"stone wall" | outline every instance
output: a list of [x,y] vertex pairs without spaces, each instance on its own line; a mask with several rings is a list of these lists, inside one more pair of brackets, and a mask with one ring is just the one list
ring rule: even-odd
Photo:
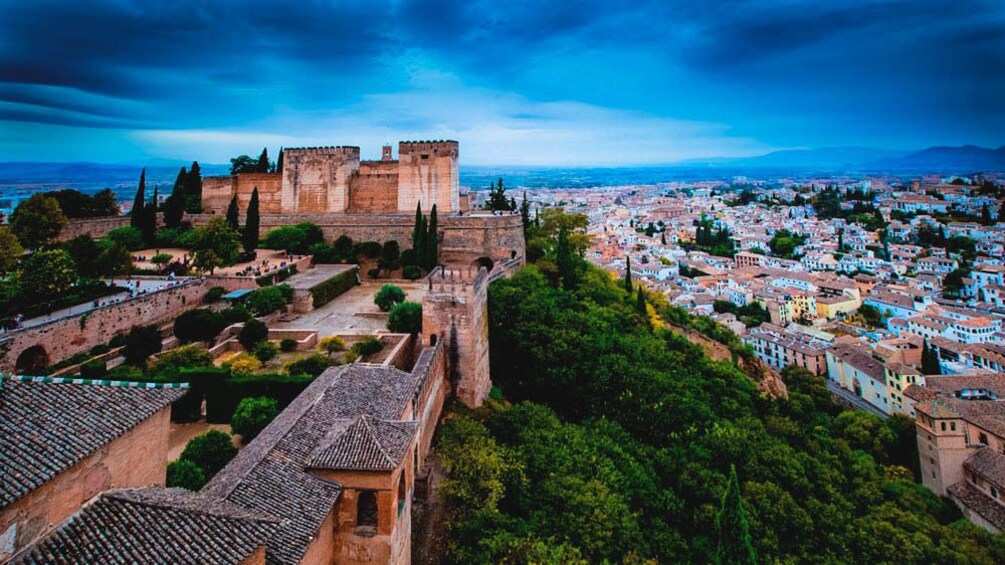
[[352,177],[349,187],[349,201],[348,212],[358,214],[393,214],[397,211],[398,197],[398,161],[362,161],[358,173]]
[[208,214],[225,214],[230,201],[237,189],[237,176],[231,175],[226,176],[207,176],[202,179],[202,191],[201,195],[202,205],[202,210]]
[[424,339],[427,343],[443,343],[447,350],[451,362],[456,359],[455,367],[451,367],[449,379],[458,399],[469,407],[481,407],[491,388],[489,369],[489,334],[487,300],[488,273],[483,267],[473,276],[464,271],[445,270],[441,269],[431,274],[428,280],[429,288],[423,300],[423,321],[422,328]]
[[9,531],[12,526],[16,526],[15,552],[55,527],[79,510],[82,505],[101,492],[110,488],[139,487],[164,485],[166,471],[170,410],[168,406],[99,450],[0,512],[0,533]]
[[90,218],[72,219],[57,237],[57,241],[68,241],[82,235],[90,235],[96,239],[102,237],[112,230],[118,228],[130,225],[130,218],[127,216],[112,216],[110,217]]
[[418,142],[399,142],[398,211],[402,213],[414,212],[417,203],[421,203],[423,210],[429,210],[435,204],[441,214],[459,210],[459,177],[458,168],[459,144],[455,141],[422,141]]
[[124,302],[108,305],[92,310],[86,316],[73,316],[56,320],[42,325],[8,332],[0,340],[0,370],[13,372],[19,355],[32,346],[42,346],[51,364],[109,341],[114,335],[126,332],[135,325],[159,324],[173,319],[183,311],[199,306],[208,287],[203,279],[192,279],[172,288],[141,296]]
[[336,213],[345,212],[347,208],[350,178],[356,174],[360,167],[360,147],[321,147],[284,149],[281,210],[285,212],[314,213]]

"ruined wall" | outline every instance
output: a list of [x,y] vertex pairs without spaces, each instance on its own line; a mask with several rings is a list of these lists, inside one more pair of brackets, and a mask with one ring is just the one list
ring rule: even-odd
[[428,212],[435,203],[440,214],[459,210],[459,180],[458,167],[459,145],[457,141],[421,141],[419,142],[399,142],[399,152],[398,211],[402,213],[414,212],[417,203],[421,203],[422,209]]
[[89,218],[73,219],[69,220],[67,225],[60,233],[56,240],[61,242],[70,240],[81,235],[90,235],[96,239],[105,236],[109,232],[114,229],[130,225],[130,220],[129,216],[115,216],[111,217]]
[[349,213],[372,214],[393,214],[397,212],[398,190],[398,161],[362,161],[357,175],[352,177],[349,187],[349,202],[348,209]]
[[71,316],[33,327],[9,332],[0,339],[0,370],[13,372],[19,355],[31,346],[40,345],[46,350],[50,365],[80,352],[86,352],[95,345],[106,343],[116,334],[125,332],[135,325],[159,324],[171,320],[184,311],[198,306],[208,288],[203,279],[194,279],[169,289],[138,297],[124,302],[108,305],[92,310],[84,316]]
[[360,147],[320,147],[284,149],[284,163],[282,177],[282,208],[283,212],[318,213],[345,212],[347,208],[350,178],[356,174],[360,167]]
[[164,486],[167,456],[170,408],[168,406],[69,469],[53,478],[34,491],[0,512],[0,534],[16,527],[14,539],[15,552],[57,526],[78,510],[86,502],[108,488]]
[[451,363],[456,362],[450,369],[449,379],[458,399],[469,407],[481,407],[491,388],[489,369],[489,334],[487,300],[488,273],[483,267],[475,276],[469,276],[466,272],[440,269],[429,277],[429,289],[423,300],[423,335],[426,342],[443,342],[447,350],[447,356]]

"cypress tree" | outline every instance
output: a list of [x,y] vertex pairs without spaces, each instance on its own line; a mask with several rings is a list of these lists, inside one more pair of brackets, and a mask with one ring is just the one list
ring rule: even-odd
[[137,191],[135,195],[132,209],[130,213],[130,225],[138,229],[142,228],[144,215],[145,201],[145,168],[142,168]]
[[925,340],[923,345],[922,358],[921,356],[922,365],[921,370],[924,375],[937,375],[941,374],[941,368],[938,355],[929,345],[928,340]]
[[146,245],[153,245],[155,238],[157,221],[158,191],[156,185],[151,202],[143,209],[141,230],[143,240]]
[[226,219],[227,225],[234,230],[239,230],[239,211],[237,199],[237,195],[234,195],[228,207],[226,214]]
[[566,226],[561,226],[559,231],[558,238],[555,250],[556,256],[556,263],[560,282],[563,288],[569,290],[573,289],[576,285],[575,261],[572,248],[568,241],[568,235]]
[[524,234],[525,238],[530,225],[530,210],[528,201],[526,191],[524,191],[520,207],[520,211]]
[[735,466],[731,466],[727,488],[724,494],[719,512],[716,517],[718,540],[715,559],[716,565],[757,564],[757,559],[749,530],[749,524],[745,512],[736,473]]
[[661,232],[661,243],[662,245],[666,245],[667,243],[665,233],[665,227],[663,232]]
[[258,160],[256,168],[256,172],[261,173],[268,173],[270,168],[269,159],[266,146],[263,150]]
[[517,211],[518,207],[517,206],[517,201],[516,203],[515,197],[511,197],[509,203],[509,210],[512,211]]
[[187,171],[185,167],[182,167],[176,179],[171,195],[165,200],[164,207],[164,221],[166,226],[170,228],[176,228],[180,226],[185,210],[185,187],[187,180]]
[[185,211],[189,213],[201,213],[202,209],[201,203],[202,181],[200,164],[195,160],[189,169],[186,179],[185,202]]
[[643,317],[647,317],[646,299],[641,285],[639,285],[637,289],[636,302],[636,309]]
[[275,165],[275,172],[282,174],[283,170],[284,148],[281,146]]
[[421,202],[417,202],[412,238],[412,247],[416,260],[418,266],[425,267],[425,219],[421,209]]
[[626,271],[624,279],[624,285],[625,289],[629,294],[632,293],[633,287],[631,273],[631,269],[630,256],[626,258]]
[[246,222],[243,234],[243,247],[246,253],[250,253],[254,252],[259,240],[260,223],[259,198],[257,187],[254,187],[252,195],[247,209]]
[[427,270],[431,270],[437,266],[438,262],[438,230],[437,207],[433,204],[429,218],[428,231],[426,237],[426,249],[425,258],[427,265]]

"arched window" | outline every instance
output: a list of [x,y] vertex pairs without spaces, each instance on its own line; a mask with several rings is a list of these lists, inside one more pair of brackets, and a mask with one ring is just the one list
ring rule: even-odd
[[372,491],[359,491],[357,499],[357,527],[369,527],[376,528],[378,519],[378,509],[376,492]]

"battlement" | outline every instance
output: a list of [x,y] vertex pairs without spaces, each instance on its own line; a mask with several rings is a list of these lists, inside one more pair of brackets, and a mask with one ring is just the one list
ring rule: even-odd
[[284,148],[284,159],[291,156],[298,155],[349,155],[358,157],[360,153],[360,147],[356,146],[321,146],[317,147]]
[[445,296],[453,300],[458,294],[470,295],[476,293],[485,286],[489,276],[488,270],[483,266],[472,266],[467,269],[447,269],[443,267],[438,268],[428,275],[427,279],[428,289],[427,297],[434,301]]
[[399,159],[404,155],[417,152],[430,152],[436,154],[442,154],[456,156],[459,148],[459,142],[451,140],[430,140],[428,141],[403,141],[399,142]]

